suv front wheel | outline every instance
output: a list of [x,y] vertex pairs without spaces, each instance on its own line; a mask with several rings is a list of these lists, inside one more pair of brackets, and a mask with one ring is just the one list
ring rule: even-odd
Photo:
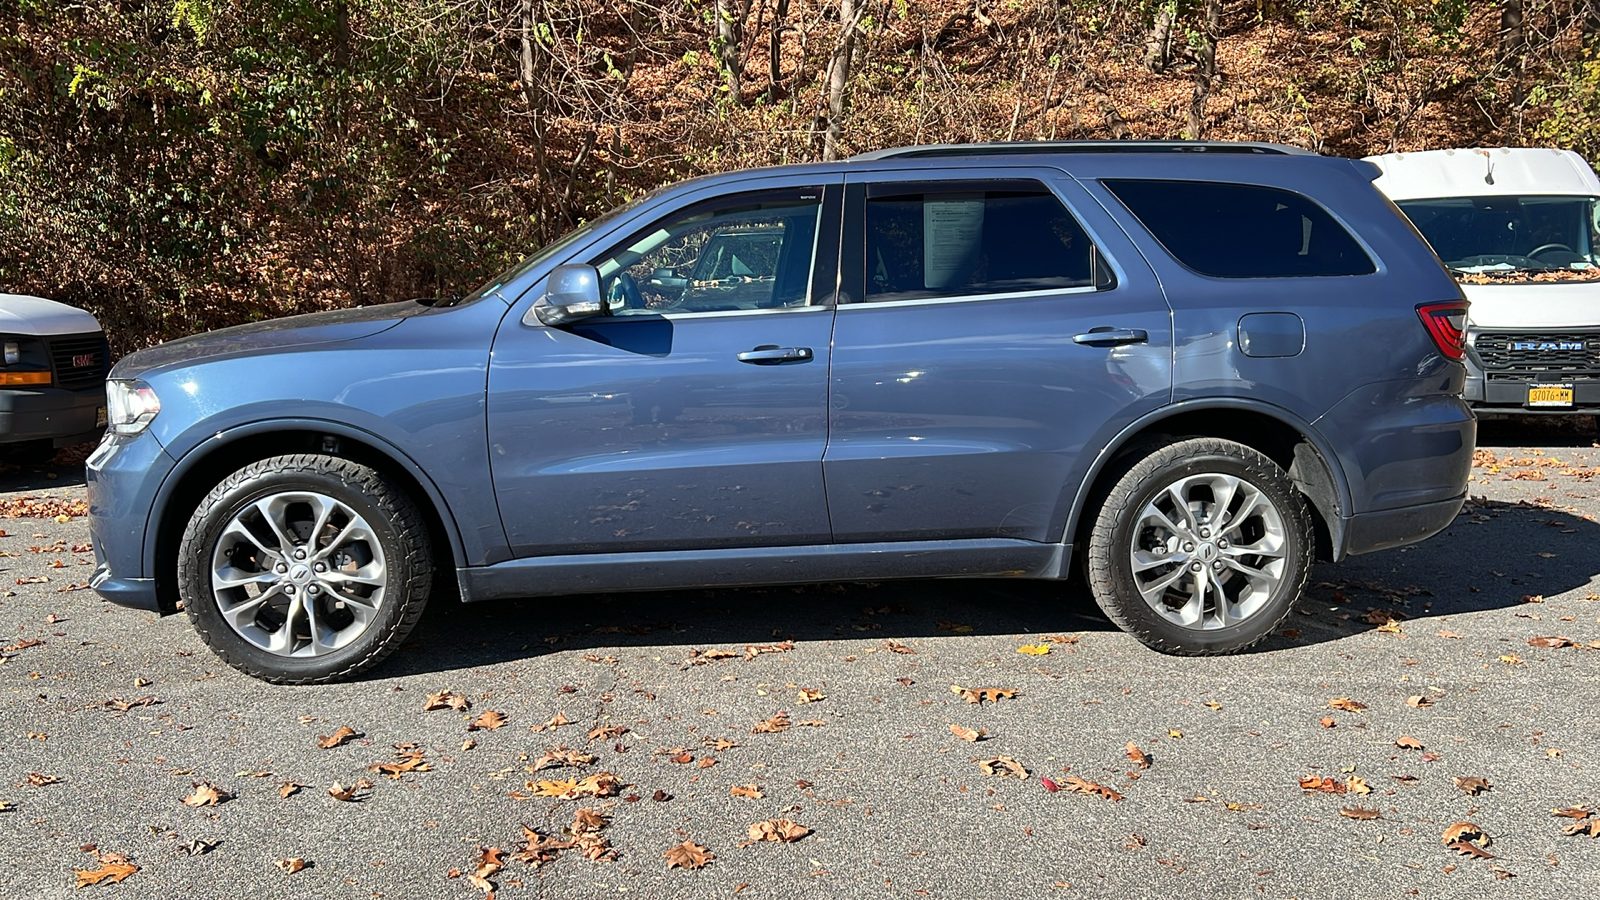
[[259,679],[286,684],[322,683],[347,678],[377,663],[395,649],[419,620],[431,589],[432,567],[427,528],[410,497],[375,470],[347,459],[308,454],[274,457],[249,464],[221,481],[201,502],[183,534],[178,569],[180,595],[190,619],[205,642],[229,664]]
[[1100,509],[1087,549],[1088,579],[1096,601],[1112,621],[1154,650],[1181,655],[1222,654],[1246,648],[1270,633],[1288,614],[1303,592],[1309,569],[1313,543],[1311,519],[1305,503],[1284,471],[1267,457],[1244,445],[1210,437],[1180,440],[1131,457]]

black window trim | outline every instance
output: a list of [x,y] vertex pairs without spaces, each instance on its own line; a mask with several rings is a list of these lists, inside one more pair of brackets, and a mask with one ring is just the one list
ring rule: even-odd
[[[1103,243],[1069,201],[1044,177],[1019,174],[986,177],[969,175],[948,178],[928,177],[918,173],[912,178],[850,181],[846,187],[838,260],[840,271],[839,308],[884,308],[892,306],[915,306],[1110,292],[1119,289],[1127,277],[1111,256],[1105,252]],[[1096,285],[890,300],[866,300],[865,208],[867,200],[913,194],[1007,191],[1048,194],[1056,199],[1088,238],[1096,255],[1111,275],[1111,284],[1102,288]]]

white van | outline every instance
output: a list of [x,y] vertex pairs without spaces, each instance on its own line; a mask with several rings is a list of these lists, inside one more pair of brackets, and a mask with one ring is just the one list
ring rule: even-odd
[[0,462],[28,464],[48,461],[59,448],[98,439],[106,426],[105,378],[110,361],[106,338],[94,316],[83,310],[44,298],[0,292]]
[[1458,280],[1470,302],[1465,399],[1482,413],[1600,413],[1600,178],[1578,153],[1554,149],[1498,148],[1394,153],[1366,158],[1383,170],[1375,184],[1406,213]]

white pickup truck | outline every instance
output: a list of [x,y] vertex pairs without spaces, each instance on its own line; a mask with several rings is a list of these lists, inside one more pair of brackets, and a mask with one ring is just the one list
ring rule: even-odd
[[37,297],[0,293],[0,460],[18,463],[46,462],[58,448],[99,438],[106,423],[105,376],[109,365],[107,341],[95,317],[79,308]]
[[1465,399],[1482,413],[1600,413],[1600,178],[1578,153],[1553,149],[1499,148],[1440,150],[1367,157],[1384,173],[1374,183],[1408,215],[1459,281],[1470,302]]

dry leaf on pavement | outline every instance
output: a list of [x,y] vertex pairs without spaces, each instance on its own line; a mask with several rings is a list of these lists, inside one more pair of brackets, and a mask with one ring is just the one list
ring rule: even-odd
[[1402,749],[1420,751],[1424,749],[1424,745],[1416,739],[1408,735],[1404,735],[1395,740],[1395,745]]
[[958,685],[951,685],[951,691],[959,695],[968,703],[981,704],[986,701],[992,703],[996,703],[1001,699],[1008,699],[1015,698],[1019,693],[1016,689],[993,688],[965,688]]
[[1049,643],[1032,644],[1023,645],[1018,648],[1017,652],[1021,654],[1030,655],[1046,655],[1050,652],[1051,648]]
[[1025,779],[1029,776],[1029,772],[1020,762],[1009,756],[1002,755],[986,759],[973,760],[987,775],[1010,776]]
[[468,723],[467,727],[468,731],[485,730],[494,730],[504,726],[509,719],[505,714],[495,710],[487,710]]
[[338,747],[359,736],[358,732],[347,726],[342,726],[330,735],[319,735],[315,745],[322,749],[330,749]]
[[233,798],[231,794],[207,782],[193,783],[194,792],[183,800],[184,804],[192,807],[213,806]]
[[1339,794],[1344,794],[1347,790],[1347,784],[1330,777],[1320,777],[1311,775],[1300,778],[1299,785],[1302,790],[1309,792],[1321,792]]
[[1492,785],[1486,778],[1478,777],[1454,777],[1454,782],[1457,787],[1470,795],[1477,795],[1486,790],[1491,789]]
[[764,795],[757,785],[752,783],[748,785],[735,785],[730,787],[730,796],[743,797],[750,799],[761,799]]
[[1441,843],[1453,850],[1463,854],[1486,859],[1494,857],[1483,849],[1491,844],[1490,836],[1474,823],[1467,821],[1459,821],[1448,826],[1441,835]]
[[549,749],[531,765],[527,767],[527,771],[534,772],[547,768],[570,767],[582,767],[593,763],[597,758],[593,755],[574,750],[564,745],[553,749]]
[[756,724],[752,729],[752,733],[774,733],[783,731],[790,727],[792,723],[786,713],[778,713],[770,718]]
[[300,857],[291,857],[293,858],[279,859],[274,860],[274,864],[288,874],[293,874],[301,871],[306,868],[308,864],[306,860]]
[[811,833],[811,829],[805,827],[787,818],[762,821],[748,827],[748,841],[743,846],[760,842],[778,842],[791,843],[797,841]]
[[612,725],[613,726],[596,726],[588,735],[589,740],[614,740],[618,738],[629,731],[628,727]]
[[686,840],[681,844],[673,847],[664,853],[668,868],[700,869],[716,857],[705,847],[696,844],[690,840]]
[[281,799],[286,799],[293,795],[303,788],[309,787],[311,785],[295,782],[284,782],[279,785],[278,791]]
[[961,739],[968,742],[976,742],[987,735],[987,730],[982,728],[976,730],[955,724],[949,726],[951,732],[956,736]]
[[356,786],[346,787],[336,780],[328,789],[327,794],[337,800],[348,802],[356,800]]
[[458,711],[464,711],[471,708],[471,702],[465,695],[447,690],[428,694],[425,706],[425,711],[437,710],[446,708]]
[[1527,642],[1529,645],[1542,648],[1553,649],[1558,649],[1571,647],[1575,647],[1575,642],[1565,637],[1555,636],[1539,636],[1531,638]]
[[1579,836],[1600,837],[1600,818],[1583,820],[1572,823],[1562,828],[1563,834],[1569,836]]
[[1329,707],[1343,711],[1358,712],[1368,708],[1366,704],[1355,701],[1347,697],[1340,697],[1329,701]]
[[1380,810],[1357,806],[1355,807],[1340,808],[1339,813],[1343,816],[1358,820],[1371,820],[1381,818]]
[[1090,781],[1074,776],[1069,776],[1060,783],[1059,787],[1065,790],[1090,796],[1098,796],[1110,801],[1116,802],[1124,799],[1122,794],[1107,786]]
[[801,688],[798,693],[797,702],[802,704],[822,701],[826,699],[824,694],[818,689],[811,689]]
[[1414,708],[1423,708],[1433,705],[1433,701],[1425,695],[1414,695],[1406,699],[1406,704]]
[[118,883],[135,873],[139,871],[139,866],[125,862],[103,862],[100,868],[92,870],[73,870],[77,880],[76,887],[80,888],[90,885],[98,885],[104,883]]
[[1148,769],[1151,764],[1151,759],[1134,741],[1129,741],[1126,745],[1125,751],[1128,758],[1132,763],[1140,769]]

